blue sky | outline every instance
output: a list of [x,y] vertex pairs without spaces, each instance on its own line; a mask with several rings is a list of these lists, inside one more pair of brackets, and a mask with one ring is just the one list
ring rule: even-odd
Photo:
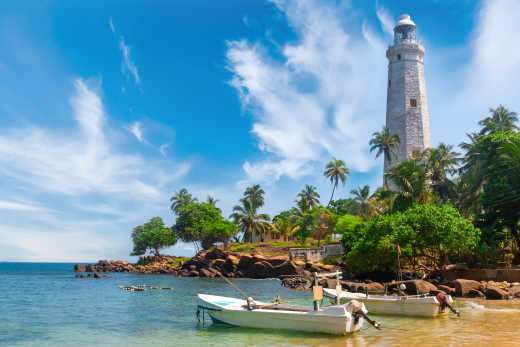
[[[131,229],[158,214],[170,225],[174,222],[167,199],[176,191],[185,186],[201,200],[212,194],[227,217],[246,185],[260,182],[266,191],[266,212],[273,214],[291,206],[298,191],[307,183],[317,186],[324,202],[332,190],[322,174],[324,164],[333,156],[344,159],[351,171],[346,186],[338,189],[338,197],[348,196],[351,189],[368,183],[374,190],[382,181],[382,162],[367,151],[371,133],[382,128],[385,119],[387,64],[384,52],[391,41],[391,28],[401,12],[410,12],[426,50],[425,65],[433,143],[459,144],[486,114],[488,108],[501,104],[520,112],[518,78],[520,71],[520,24],[516,19],[520,6],[516,0],[474,1],[436,0],[426,1],[239,0],[195,1],[81,1],[1,2],[0,7],[0,157],[0,261],[94,261],[101,258],[129,258]],[[169,253],[192,254],[191,245],[178,244]]]

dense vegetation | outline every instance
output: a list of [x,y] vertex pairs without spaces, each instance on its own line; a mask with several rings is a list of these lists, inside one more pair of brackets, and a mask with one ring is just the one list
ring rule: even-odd
[[[158,216],[143,226],[136,227],[132,233],[134,244],[133,254],[143,254],[147,249],[157,254],[161,248],[171,246],[178,239],[207,249],[220,242],[227,246],[229,241],[246,243],[263,242],[268,232],[278,236],[279,241],[305,244],[311,237],[319,243],[340,236],[345,249],[344,262],[355,272],[396,271],[398,244],[402,252],[401,260],[404,266],[416,269],[423,266],[437,267],[446,262],[464,261],[472,265],[492,265],[515,256],[516,262],[520,262],[520,138],[516,114],[501,106],[490,110],[490,116],[479,122],[482,130],[468,135],[469,141],[459,145],[464,154],[456,153],[453,146],[444,144],[426,150],[401,163],[395,163],[400,140],[397,135],[391,135],[387,127],[373,134],[369,144],[376,157],[383,156],[389,169],[385,174],[383,186],[372,192],[368,185],[351,190],[352,196],[334,199],[338,184],[345,184],[350,173],[344,161],[333,158],[326,166],[323,173],[332,186],[327,206],[322,205],[316,187],[308,185],[298,193],[293,207],[281,212],[272,218],[263,212],[265,191],[258,185],[248,187],[227,221],[216,206],[217,200],[209,196],[206,202],[200,202],[184,188],[171,197],[171,210],[178,217],[174,226],[166,229]],[[234,249],[249,248],[235,244]]]

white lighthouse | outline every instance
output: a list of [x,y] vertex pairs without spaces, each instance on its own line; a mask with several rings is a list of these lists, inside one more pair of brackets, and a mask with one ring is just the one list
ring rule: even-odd
[[389,129],[391,134],[398,134],[401,141],[398,151],[398,160],[392,159],[391,163],[385,162],[385,170],[423,151],[431,146],[429,119],[423,61],[424,47],[416,41],[416,26],[408,14],[402,14],[394,29],[394,42],[387,50],[386,55],[389,61],[388,70],[388,83],[387,102],[386,125]]

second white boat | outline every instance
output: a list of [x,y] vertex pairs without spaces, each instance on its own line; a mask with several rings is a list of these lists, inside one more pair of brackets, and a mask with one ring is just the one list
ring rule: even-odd
[[[438,297],[434,296],[399,296],[377,295],[368,295],[361,293],[357,293],[341,291],[339,295],[341,300],[356,300],[364,303],[369,312],[373,314],[384,314],[409,316],[430,317],[435,317],[441,315],[447,314],[451,308],[451,304],[453,303],[453,299],[448,295]],[[336,299],[337,295],[337,290],[327,288],[323,290],[324,296]],[[452,309],[454,313],[458,313]]]

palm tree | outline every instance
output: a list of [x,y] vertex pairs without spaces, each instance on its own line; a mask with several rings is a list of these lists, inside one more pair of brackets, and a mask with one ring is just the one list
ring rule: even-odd
[[262,207],[264,204],[264,199],[263,195],[265,194],[265,191],[261,188],[259,184],[257,184],[247,188],[246,189],[244,193],[244,199],[248,199],[252,202],[255,209]]
[[211,206],[215,208],[217,211],[221,212],[221,209],[217,207],[216,208],[216,204],[219,200],[213,197],[208,195],[207,200],[206,198],[206,203]]
[[516,130],[520,129],[513,123],[518,122],[517,113],[510,111],[500,104],[496,109],[490,108],[491,116],[484,119],[479,122],[479,125],[484,126],[480,132],[481,135],[492,133],[499,131]]
[[254,205],[250,199],[243,198],[241,201],[242,205],[238,205],[234,206],[233,211],[234,211],[230,216],[238,227],[239,231],[243,233],[243,242],[263,241],[263,237],[265,232],[271,229],[271,225],[269,215],[262,213],[258,214]]
[[300,198],[296,201],[299,209],[302,214],[308,210],[314,208],[312,207],[317,206],[321,203],[319,200],[320,196],[315,187],[311,185],[306,185],[305,189],[303,189],[297,196]]
[[295,224],[295,218],[275,218],[273,226],[273,232],[279,234],[284,241],[288,241],[288,238],[294,234],[295,232],[299,230],[300,226],[296,225]]
[[459,153],[453,151],[453,146],[442,143],[436,148],[428,148],[421,154],[423,165],[425,166],[427,177],[433,189],[441,200],[445,202],[454,197],[455,191],[455,185],[448,177],[448,175],[452,175],[457,172],[460,160]]
[[359,211],[360,215],[366,216],[370,214],[371,206],[370,199],[372,198],[370,195],[370,188],[367,184],[364,187],[351,190],[351,194],[355,195],[354,196],[354,200],[359,203]]
[[327,164],[324,172],[324,176],[328,178],[333,186],[332,193],[328,204],[329,206],[333,198],[334,193],[337,186],[340,181],[344,185],[346,180],[346,176],[350,174],[350,173],[343,160],[337,160],[334,156],[333,159]]
[[393,199],[396,192],[394,192],[385,187],[379,187],[371,197],[370,202],[376,212],[382,213],[386,213],[390,212],[393,203]]
[[176,214],[178,214],[181,208],[191,202],[193,202],[197,201],[197,199],[192,197],[192,196],[188,191],[186,188],[183,188],[177,192],[170,198],[171,206],[171,210]]
[[404,210],[414,203],[425,204],[432,200],[432,192],[427,177],[425,167],[417,160],[409,159],[388,170],[384,175],[395,184],[398,190],[395,193],[395,198],[393,206],[394,210]]
[[398,159],[397,150],[401,142],[399,135],[395,134],[391,135],[388,127],[383,127],[382,131],[373,133],[372,138],[369,143],[370,147],[370,152],[377,150],[376,155],[376,159],[383,153],[385,161],[389,164],[392,162],[392,157],[396,160]]

